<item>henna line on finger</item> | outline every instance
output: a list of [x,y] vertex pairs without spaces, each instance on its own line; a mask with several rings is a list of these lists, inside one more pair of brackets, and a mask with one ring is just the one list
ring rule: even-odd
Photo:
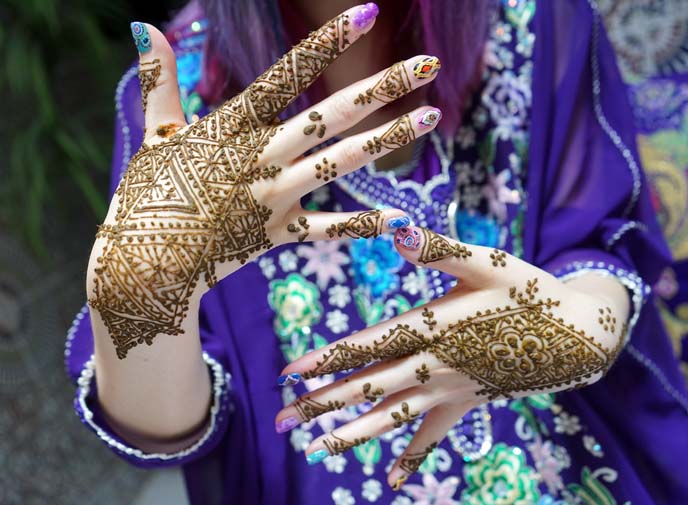
[[389,67],[383,75],[373,86],[357,96],[354,100],[355,105],[363,105],[371,103],[372,98],[384,103],[389,103],[407,94],[412,90],[411,81],[406,70],[405,61],[400,61]]
[[160,59],[155,59],[148,62],[141,62],[139,68],[138,77],[140,85],[142,106],[144,117],[146,115],[148,96],[150,92],[156,85],[161,72]]
[[328,438],[325,439],[323,443],[331,455],[335,455],[340,454],[365,443],[372,439],[369,437],[364,437],[356,438],[352,441],[348,441],[338,436],[331,432]]
[[384,226],[383,213],[379,210],[373,210],[359,213],[353,216],[346,221],[329,226],[326,230],[327,235],[331,238],[337,237],[341,237],[345,235],[352,238],[369,238],[377,236],[381,234]]
[[304,422],[307,422],[325,413],[340,409],[345,406],[345,402],[334,400],[330,400],[325,404],[312,399],[309,395],[308,397],[300,398],[294,403],[294,407]]
[[418,261],[424,264],[442,260],[446,258],[453,257],[462,259],[466,259],[472,256],[472,252],[468,250],[465,246],[458,244],[453,244],[443,236],[425,228],[420,228],[424,238],[422,242],[421,252]]
[[362,147],[362,150],[371,154],[380,153],[383,148],[391,150],[404,146],[415,140],[415,132],[412,126],[411,120],[409,115],[405,114],[394,122],[380,137],[374,136],[372,140],[368,140]]
[[400,468],[409,475],[414,474],[418,470],[429,454],[438,446],[438,442],[433,442],[420,452],[405,454],[399,465]]

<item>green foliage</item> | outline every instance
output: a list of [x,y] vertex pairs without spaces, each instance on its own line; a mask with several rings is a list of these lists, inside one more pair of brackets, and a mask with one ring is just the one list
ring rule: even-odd
[[0,4],[0,91],[4,105],[0,122],[0,219],[15,228],[39,255],[45,255],[43,229],[47,213],[57,210],[66,213],[68,220],[77,207],[80,216],[84,216],[83,204],[100,221],[104,216],[108,206],[102,189],[107,177],[111,145],[111,128],[113,113],[112,96],[116,81],[123,68],[120,57],[113,58],[110,49],[113,44],[104,31],[103,26],[128,26],[116,2],[103,0],[3,0]]

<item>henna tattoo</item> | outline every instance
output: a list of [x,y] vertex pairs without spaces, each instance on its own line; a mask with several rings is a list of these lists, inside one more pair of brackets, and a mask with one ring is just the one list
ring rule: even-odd
[[[297,96],[350,44],[348,14],[337,17],[313,33],[271,67],[243,92],[185,130],[152,147],[145,145],[133,156],[116,192],[118,204],[113,223],[101,226],[96,236],[105,240],[103,252],[96,260],[93,294],[88,303],[99,312],[121,359],[134,347],[144,343],[150,345],[159,334],[178,335],[189,308],[190,299],[202,277],[209,287],[216,283],[215,267],[217,263],[236,261],[242,264],[259,251],[273,247],[265,226],[273,211],[254,197],[252,185],[257,178],[274,178],[280,171],[280,167],[259,167],[258,159],[277,131],[277,115]],[[155,60],[141,67],[142,95],[150,91],[159,73],[159,63]]]
[[506,253],[495,248],[491,254],[490,252],[490,257],[492,261],[492,265],[496,267],[500,266],[505,268],[506,264]]
[[437,322],[434,318],[434,312],[430,311],[426,306],[421,313],[424,317],[423,321],[428,327],[431,332],[437,324]]
[[334,163],[330,164],[326,158],[323,158],[322,164],[316,163],[315,167],[316,171],[315,177],[318,179],[322,179],[327,182],[331,177],[333,179],[337,177],[337,173],[335,170],[338,164]]
[[363,105],[371,103],[373,98],[384,103],[389,103],[409,93],[412,89],[411,82],[406,69],[404,61],[400,61],[389,67],[383,75],[373,86],[357,96],[354,100],[355,105]]
[[156,135],[166,138],[170,137],[183,127],[180,124],[171,122],[172,123],[167,123],[159,125],[156,129]]
[[384,395],[384,390],[381,388],[377,388],[373,391],[370,383],[365,383],[362,388],[364,397],[370,402],[374,402],[378,400],[382,396]]
[[141,62],[139,68],[138,76],[140,85],[142,106],[144,115],[146,114],[148,97],[151,90],[155,87],[161,72],[160,59],[155,59],[149,62]]
[[414,473],[418,470],[429,454],[431,454],[438,444],[437,442],[433,442],[423,450],[419,452],[406,454],[400,462],[400,468],[409,474],[409,475]]
[[405,114],[394,122],[380,137],[374,136],[372,140],[368,140],[362,149],[370,154],[376,153],[380,153],[383,148],[391,150],[404,146],[415,140],[415,133],[413,129],[409,115]]
[[[317,128],[317,138],[323,138],[325,134],[326,130],[326,126],[324,123],[320,123],[319,128],[317,124],[307,125],[303,130],[304,135],[310,135],[314,133]],[[309,112],[308,118],[315,123],[322,121],[322,115],[316,111]]]
[[346,236],[353,238],[369,238],[377,236],[381,234],[384,226],[383,213],[379,210],[371,210],[362,212],[350,218],[345,222],[334,224],[330,226],[326,229],[326,233],[330,238]]
[[441,69],[441,65],[440,60],[436,57],[432,56],[430,57],[426,57],[414,65],[413,72],[416,78],[421,79],[425,79],[430,77],[434,75]]
[[402,402],[401,407],[401,413],[395,411],[390,414],[394,420],[393,428],[398,428],[405,424],[411,425],[420,415],[420,411],[412,412],[411,413],[410,408],[407,402]]
[[398,478],[395,482],[392,487],[393,491],[399,491],[404,483],[408,480],[408,475],[402,475],[402,476]]
[[364,437],[356,438],[352,441],[345,440],[339,437],[332,432],[329,437],[324,440],[324,444],[331,456],[332,455],[337,455],[370,441],[370,437]]
[[616,318],[612,315],[612,311],[608,306],[603,309],[598,309],[600,316],[598,319],[599,324],[602,326],[605,331],[609,331],[615,334],[616,328]]
[[416,373],[416,379],[422,384],[429,381],[430,379],[430,372],[426,364],[424,362],[419,369],[418,367],[415,371]]
[[340,409],[345,406],[345,402],[333,400],[328,401],[326,404],[313,400],[309,395],[308,397],[298,399],[294,404],[294,406],[300,416],[303,420],[303,422],[307,422],[325,413]]
[[[300,233],[298,238],[298,242],[303,242],[307,237],[309,233],[307,230],[311,227],[308,223],[307,218],[303,216],[298,216],[297,220],[300,226],[298,226],[292,223],[288,224],[287,229],[289,232],[296,233]],[[303,233],[301,233],[303,229]]]
[[420,228],[424,238],[422,242],[421,252],[418,261],[425,264],[441,260],[452,256],[457,258],[466,259],[473,255],[465,246],[458,244],[453,244],[443,236],[425,228]]

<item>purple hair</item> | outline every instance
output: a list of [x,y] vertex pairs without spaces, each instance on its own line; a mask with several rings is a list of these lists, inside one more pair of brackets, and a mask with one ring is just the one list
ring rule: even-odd
[[[202,79],[197,90],[210,103],[217,103],[236,94],[243,89],[285,52],[293,42],[287,34],[279,0],[199,0],[198,4],[192,3],[191,10],[204,13],[208,20],[208,46]],[[443,111],[442,129],[447,134],[453,134],[458,127],[465,99],[470,94],[471,86],[480,75],[483,49],[486,38],[489,12],[492,2],[484,0],[407,0],[407,15],[399,31],[400,40],[417,40],[417,51],[438,56],[442,63],[442,70],[430,89],[428,98]],[[308,105],[308,97],[301,97],[291,107],[291,113]],[[177,18],[171,25],[178,25],[181,20]]]

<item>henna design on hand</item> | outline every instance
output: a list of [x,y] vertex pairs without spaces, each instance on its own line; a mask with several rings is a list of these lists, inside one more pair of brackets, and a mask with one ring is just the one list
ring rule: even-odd
[[495,248],[491,254],[490,252],[490,257],[492,261],[492,265],[496,267],[500,266],[505,268],[506,264],[506,253]]
[[370,402],[376,402],[380,397],[384,395],[384,390],[381,388],[377,388],[373,391],[372,388],[371,383],[365,383],[362,388],[364,397]]
[[612,315],[612,311],[608,306],[603,309],[598,309],[600,316],[598,319],[599,324],[602,326],[605,331],[609,331],[615,333],[617,319]]
[[303,232],[298,237],[298,242],[303,242],[309,234],[307,230],[311,227],[308,223],[307,218],[303,216],[298,216],[297,220],[300,226],[298,226],[292,223],[288,224],[287,229],[289,232],[296,233],[300,233],[303,228]]
[[[236,261],[243,264],[254,254],[273,246],[265,227],[273,211],[253,196],[253,182],[259,178],[273,178],[281,171],[279,167],[261,167],[257,160],[277,131],[276,117],[297,96],[348,46],[349,16],[343,13],[313,33],[271,67],[243,92],[185,130],[152,147],[145,145],[133,156],[116,192],[118,205],[113,222],[101,226],[96,236],[106,241],[94,272],[94,292],[88,303],[100,313],[121,360],[135,346],[145,343],[150,345],[158,334],[178,335],[201,276],[210,288],[217,282],[215,267],[217,263]],[[152,70],[144,62],[140,76],[144,96],[152,88],[159,73],[159,62],[152,60]]]
[[353,100],[355,105],[363,105],[371,103],[373,98],[385,103],[390,103],[412,91],[411,81],[409,77],[403,60],[391,66],[376,83],[373,87],[366,90],[364,94],[360,94]]
[[340,409],[345,406],[345,402],[337,401],[329,401],[325,404],[315,401],[310,396],[303,398],[299,398],[293,405],[304,422],[307,422],[325,413]]
[[383,148],[391,150],[404,146],[415,140],[415,133],[412,126],[410,116],[407,114],[398,119],[383,133],[381,137],[374,136],[372,140],[368,140],[364,146],[362,146],[362,150],[371,154],[376,153],[380,153]]
[[333,179],[337,177],[337,173],[335,170],[338,164],[334,163],[330,165],[327,159],[323,157],[322,166],[319,162],[315,166],[316,172],[315,177],[318,179],[322,178],[324,181],[328,181],[331,177]]
[[424,362],[419,369],[418,367],[415,371],[416,373],[416,379],[422,384],[429,381],[430,379],[430,372],[426,364]]
[[418,470],[429,454],[438,446],[438,442],[434,442],[419,452],[406,454],[401,461],[399,467],[409,475],[414,473]]
[[425,228],[421,228],[421,232],[424,237],[420,255],[418,259],[419,262],[425,264],[445,259],[452,256],[457,258],[466,259],[473,255],[465,246],[457,244],[453,244],[443,236]]
[[402,402],[401,407],[401,413],[395,411],[390,414],[394,420],[393,428],[398,428],[405,424],[411,425],[420,415],[420,411],[412,412],[411,413],[410,408],[407,402]]
[[[322,122],[319,127],[319,129],[317,124],[307,125],[303,130],[304,135],[310,135],[314,133],[318,128],[317,135],[318,138],[323,138],[325,134],[326,130],[326,125]],[[322,115],[316,111],[309,112],[308,118],[315,123],[322,121]]]
[[437,324],[437,322],[434,318],[434,312],[430,311],[426,306],[422,311],[422,315],[424,316],[423,322],[427,325],[429,330],[432,331]]
[[141,94],[141,98],[144,116],[146,115],[148,95],[155,86],[160,75],[161,71],[160,59],[155,59],[149,62],[141,62],[139,69],[138,76],[140,84]]
[[328,438],[324,440],[324,444],[331,456],[332,455],[337,455],[370,441],[370,437],[364,437],[356,438],[352,441],[348,441],[341,438],[331,432]]
[[383,213],[379,210],[373,210],[369,211],[364,211],[350,218],[345,222],[334,224],[326,229],[326,233],[330,238],[346,236],[353,238],[368,238],[375,237],[381,234],[384,226]]
[[159,125],[156,129],[156,135],[166,138],[170,137],[182,128],[182,125],[172,122],[171,123],[167,123]]

